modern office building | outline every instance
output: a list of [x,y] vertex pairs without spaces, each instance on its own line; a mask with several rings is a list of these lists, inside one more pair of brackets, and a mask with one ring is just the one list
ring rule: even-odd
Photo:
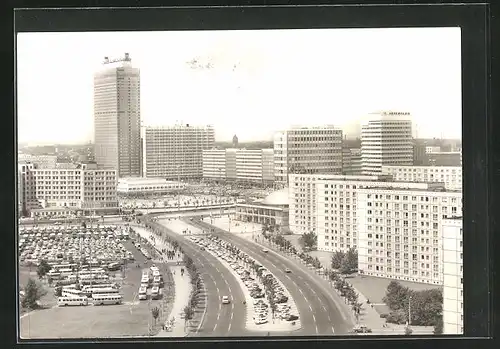
[[33,164],[39,168],[55,168],[57,163],[57,155],[33,155],[29,154],[19,153],[18,156],[18,162],[28,162]]
[[203,175],[204,179],[215,180],[224,180],[254,183],[272,184],[274,180],[274,153],[273,149],[260,149],[256,150],[244,149],[211,149],[203,151]]
[[226,180],[226,159],[227,149],[208,149],[202,151],[202,174],[204,179],[213,180]]
[[447,190],[462,190],[462,166],[382,166],[382,173],[393,176],[393,179],[397,181],[412,182],[435,182],[444,183]]
[[38,207],[38,201],[36,200],[35,179],[34,175],[33,170],[36,169],[36,165],[32,163],[25,161],[18,161],[18,170],[17,174],[18,184],[18,188],[17,192],[18,198],[18,208],[20,216],[28,216],[31,209]]
[[102,68],[94,76],[94,115],[95,159],[98,164],[104,168],[116,169],[119,177],[126,177],[141,176],[140,129],[141,125],[140,108],[140,69],[132,67],[130,55],[126,52],[124,58],[112,60],[105,56]]
[[412,119],[410,113],[406,112],[383,111],[370,114],[362,121],[361,130],[361,150],[363,173],[367,175],[381,173],[383,165],[413,165],[413,149],[412,126]]
[[116,169],[99,169],[95,163],[83,163],[73,169],[39,169],[32,164],[19,163],[19,168],[22,184],[22,191],[24,192],[23,203],[29,216],[50,216],[59,212],[63,209],[72,211],[76,214],[100,214],[114,212],[118,209],[117,191],[116,193],[117,181]]
[[295,127],[288,130],[275,133],[274,140],[275,182],[288,183],[288,176],[292,173],[306,173],[313,174],[315,173],[342,174],[342,130],[338,129],[333,126],[322,126],[320,127]]
[[453,217],[442,221],[443,249],[443,304],[443,334],[464,334],[463,321],[463,313],[464,315],[463,301],[463,230],[461,217]]
[[433,152],[427,154],[429,161],[429,165],[434,166],[462,166],[462,154],[460,150],[455,152]]
[[438,285],[443,285],[443,242],[442,233],[443,221],[447,218],[462,214],[462,193],[458,191],[446,191],[443,184],[437,183],[427,183],[425,188],[416,188],[412,186],[418,183],[408,183],[408,188],[401,188],[401,182],[393,182],[384,187],[376,186],[359,189],[357,195],[358,245],[358,267],[361,273],[372,276]]
[[144,127],[142,132],[143,146],[143,163],[144,177],[157,177],[171,180],[190,179],[201,179],[203,175],[203,164],[202,157],[203,151],[213,148],[215,140],[215,132],[213,126],[209,125],[205,126],[196,126],[188,124],[178,124],[171,126],[164,126],[156,127],[152,126]]
[[362,173],[361,149],[357,148],[343,148],[342,153],[342,175],[361,175]]
[[150,178],[133,177],[129,178],[122,178],[118,180],[117,191],[118,195],[127,196],[144,196],[155,195],[170,194],[178,192],[186,187],[185,183],[174,181],[170,181],[160,178]]

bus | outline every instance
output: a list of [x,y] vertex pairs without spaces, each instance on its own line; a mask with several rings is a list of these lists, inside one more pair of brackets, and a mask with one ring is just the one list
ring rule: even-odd
[[151,291],[151,298],[155,300],[158,299],[159,299],[160,295],[159,287],[155,286],[154,286]]
[[88,296],[93,298],[95,295],[110,294],[118,294],[119,292],[119,290],[115,288],[104,288],[98,287],[100,288],[89,288],[84,291],[84,293]]
[[85,293],[80,290],[69,288],[63,288],[62,291],[62,296],[65,297],[73,297],[81,298],[84,294]]
[[88,299],[85,297],[71,297],[61,296],[63,297],[58,297],[58,306],[84,306],[88,305]]
[[143,286],[141,286],[139,290],[139,300],[147,300],[147,288]]
[[92,285],[86,285],[81,288],[83,289],[81,290],[86,291],[90,289],[108,289],[110,288],[117,289],[119,288],[117,284],[107,283],[102,283],[104,284]]
[[121,304],[122,302],[122,296],[118,294],[94,294],[92,297],[92,301],[94,306],[101,305]]

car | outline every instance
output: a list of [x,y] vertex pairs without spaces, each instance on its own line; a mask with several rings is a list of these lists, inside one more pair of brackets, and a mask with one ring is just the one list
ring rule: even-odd
[[228,296],[223,296],[222,299],[222,304],[229,304],[230,302],[230,301]]
[[205,251],[205,248],[203,247],[200,248],[201,251]]
[[266,249],[262,249],[262,252],[266,253],[270,252]]
[[285,271],[285,273],[291,273],[291,270],[288,268],[286,268]]

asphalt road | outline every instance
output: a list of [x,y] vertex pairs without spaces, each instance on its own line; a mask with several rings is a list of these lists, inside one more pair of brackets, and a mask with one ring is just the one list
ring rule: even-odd
[[[246,305],[243,304],[244,296],[236,279],[222,264],[218,259],[206,251],[201,251],[197,245],[189,240],[163,226],[159,223],[155,223],[160,227],[161,231],[177,240],[185,253],[192,258],[201,275],[205,285],[207,297],[207,307],[203,323],[198,332],[191,334],[199,337],[216,336],[222,337],[252,335],[245,328]],[[220,302],[223,296],[228,296],[232,301],[230,304],[224,305]]]
[[[347,335],[353,326],[348,310],[340,309],[339,303],[343,303],[342,299],[318,276],[296,261],[290,260],[271,251],[264,253],[262,247],[236,235],[224,231],[213,226],[216,235],[230,242],[256,260],[282,281],[295,301],[301,317],[302,329],[293,334],[300,335]],[[196,220],[188,223],[208,229],[212,225]],[[291,273],[285,273],[286,268],[291,269]]]

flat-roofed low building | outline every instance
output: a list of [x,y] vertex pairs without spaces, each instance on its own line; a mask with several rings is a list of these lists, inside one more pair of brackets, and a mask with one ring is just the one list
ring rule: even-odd
[[463,305],[463,230],[462,217],[451,217],[442,221],[443,249],[443,330],[443,334],[464,334],[463,321],[464,310]]
[[288,195],[288,189],[285,189],[271,193],[264,200],[251,203],[240,203],[236,204],[234,217],[236,221],[255,223],[273,226],[277,228],[280,233],[288,232],[289,228]]
[[462,166],[382,166],[382,173],[393,176],[394,180],[408,182],[437,182],[444,183],[447,190],[462,190]]
[[117,193],[121,196],[131,196],[136,197],[140,196],[159,195],[176,193],[186,188],[186,184],[178,181],[169,181],[165,179],[159,178],[130,177],[132,178],[122,178],[118,180]]

